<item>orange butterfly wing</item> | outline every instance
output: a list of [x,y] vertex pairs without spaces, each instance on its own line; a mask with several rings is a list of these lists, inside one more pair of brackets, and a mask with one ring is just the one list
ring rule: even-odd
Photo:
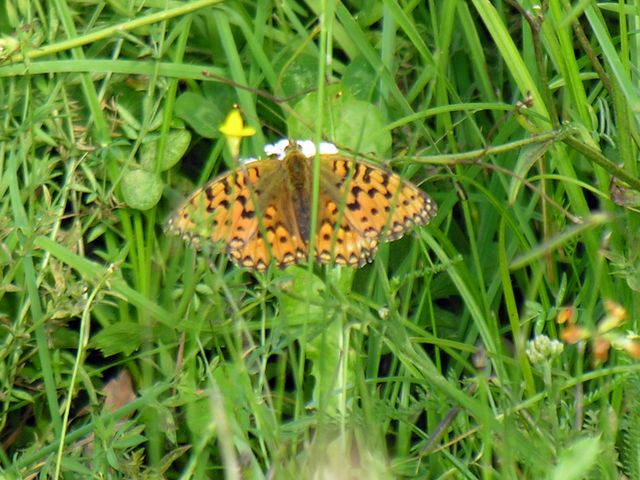
[[351,160],[339,155],[324,155],[322,159],[321,196],[317,236],[315,246],[317,260],[323,263],[332,263],[353,266],[360,266],[372,261],[380,241],[390,241],[400,238],[413,227],[426,224],[435,216],[437,209],[435,202],[421,190],[411,183],[394,174],[369,163]]
[[[291,212],[287,211],[287,201],[273,194],[267,203],[262,201],[264,194],[259,188],[266,183],[278,178],[281,161],[277,160],[263,160],[249,163],[241,167],[221,175],[193,193],[169,219],[166,229],[182,236],[185,240],[196,248],[200,248],[206,243],[224,243],[228,254],[233,261],[240,266],[261,271],[265,270],[274,257],[278,266],[283,267],[306,258],[306,246],[301,238],[296,225],[291,220]],[[277,192],[278,188],[271,188],[271,192]]]
[[[259,271],[263,271],[267,269],[272,260],[279,269],[306,260],[308,255],[307,247],[296,223],[291,203],[287,197],[274,195],[268,202],[259,201],[264,206],[258,208],[255,221],[256,229],[250,237],[246,238],[241,242],[228,242],[227,252],[235,263],[241,266]],[[242,222],[237,222],[234,226],[234,232],[242,231]],[[259,198],[259,192],[255,195]]]
[[[218,177],[194,192],[168,220],[167,229],[179,234],[198,249],[206,242],[224,244],[228,255],[236,265],[259,271],[265,271],[271,263],[282,268],[308,259],[308,243],[309,225],[297,225],[310,219],[296,216],[308,216],[311,208],[310,180],[312,168],[312,158],[301,155],[296,144],[290,144],[290,150],[284,160],[273,159],[251,162]],[[369,163],[351,160],[338,154],[321,156],[321,170],[318,220],[314,244],[316,261],[327,264],[361,266],[372,261],[380,242],[394,240],[403,236],[412,227],[426,224],[436,215],[437,207],[430,197],[411,183],[394,174]]]

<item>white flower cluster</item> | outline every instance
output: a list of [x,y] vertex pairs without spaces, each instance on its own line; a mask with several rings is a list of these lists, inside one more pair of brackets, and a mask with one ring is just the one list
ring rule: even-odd
[[553,340],[545,335],[540,335],[527,342],[526,353],[531,363],[536,364],[542,363],[551,359],[561,354],[564,348],[563,343],[557,340]]
[[[274,157],[280,159],[284,158],[286,149],[289,145],[290,141],[289,139],[282,139],[274,144],[268,144],[264,146],[264,151],[267,156]],[[315,156],[316,152],[315,143],[310,140],[294,140],[297,144],[303,154],[308,157]],[[320,154],[337,154],[338,150],[334,144],[327,142],[321,142],[319,145]]]
[[[286,156],[286,150],[292,140],[286,139],[282,139],[273,144],[265,144],[264,149],[265,155],[270,158],[281,160]],[[315,143],[310,140],[294,140],[303,154],[308,157],[313,157],[316,153]],[[334,144],[327,142],[321,142],[319,146],[320,154],[338,154],[338,149]],[[251,156],[250,158],[242,158],[238,160],[242,164],[247,164],[259,160]]]

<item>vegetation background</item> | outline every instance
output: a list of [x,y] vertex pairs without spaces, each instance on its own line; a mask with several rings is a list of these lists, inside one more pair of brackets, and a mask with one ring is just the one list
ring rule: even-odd
[[[638,176],[638,85],[640,4],[550,1],[344,1],[88,1],[43,0],[0,2],[0,440],[2,478],[640,478],[640,353],[637,337],[640,302],[640,192]],[[243,156],[260,156],[264,142],[300,135],[335,141],[341,149],[392,162],[393,168],[425,189],[440,205],[433,224],[380,249],[374,263],[358,270],[301,266],[255,275],[231,265],[224,256],[198,254],[162,231],[166,216],[192,189],[234,164],[218,128],[235,103],[257,134],[242,143]]]

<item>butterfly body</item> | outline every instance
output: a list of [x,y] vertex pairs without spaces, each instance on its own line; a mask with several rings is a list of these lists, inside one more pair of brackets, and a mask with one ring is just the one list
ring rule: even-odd
[[289,141],[282,159],[273,158],[251,162],[216,178],[190,196],[168,220],[168,229],[179,234],[197,248],[205,241],[225,244],[227,254],[239,266],[263,272],[272,263],[281,268],[308,260],[312,242],[315,260],[321,263],[360,266],[372,261],[379,243],[400,238],[412,227],[428,223],[435,214],[437,207],[431,198],[411,183],[375,165],[351,159],[339,154],[320,154],[320,182],[317,221],[313,241],[311,236],[313,165],[315,155],[306,155],[298,142]]

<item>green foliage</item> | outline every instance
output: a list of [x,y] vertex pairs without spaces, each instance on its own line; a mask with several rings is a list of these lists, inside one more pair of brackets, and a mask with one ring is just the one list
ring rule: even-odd
[[[640,298],[638,142],[637,13],[627,5],[587,2],[406,2],[250,2],[206,0],[187,2],[43,2],[0,3],[0,478],[10,478],[336,478],[639,478],[639,343],[637,338]],[[261,157],[264,144],[292,135],[334,141],[343,152],[391,161],[397,171],[423,188],[437,201],[440,211],[430,226],[380,248],[374,263],[358,270],[301,266],[255,274],[234,267],[221,251],[196,252],[162,231],[166,216],[191,189],[235,162],[218,128],[235,104],[256,134],[241,143],[242,156]]]
[[155,173],[140,169],[127,169],[124,173],[121,183],[121,190],[123,199],[126,205],[133,209],[143,210],[147,210],[155,206],[161,197],[163,187],[161,179]]
[[[349,91],[336,86],[328,91],[325,99],[322,103],[322,116],[321,123],[323,127],[322,134],[323,138],[329,138],[344,149],[363,153],[381,156],[388,152],[391,146],[391,135],[385,126],[380,112],[373,104],[353,98]],[[297,102],[287,124],[287,131],[292,138],[312,138],[315,134],[314,122],[308,120],[314,118],[318,107],[318,94],[310,93]]]

